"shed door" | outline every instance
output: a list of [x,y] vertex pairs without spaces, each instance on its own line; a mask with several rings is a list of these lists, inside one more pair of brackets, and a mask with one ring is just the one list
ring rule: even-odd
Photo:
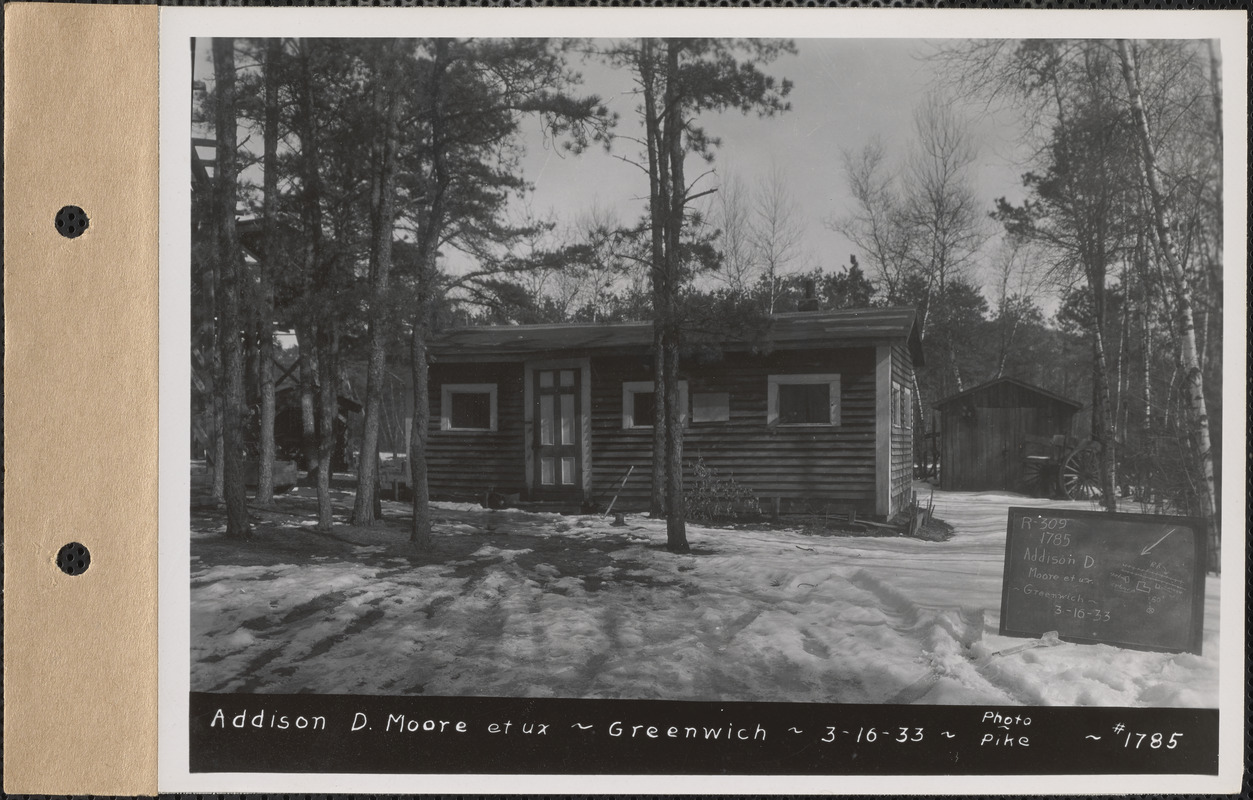
[[580,418],[582,369],[574,368],[540,370],[534,372],[534,426],[533,493],[537,499],[577,499],[580,494],[580,480],[582,472],[581,455],[582,451]]
[[976,414],[976,435],[980,440],[977,445],[980,452],[976,474],[975,486],[969,487],[976,490],[1014,490],[1020,478],[1021,467],[1017,444],[1021,438],[1018,432],[1019,422],[1019,409],[1009,408],[978,408]]

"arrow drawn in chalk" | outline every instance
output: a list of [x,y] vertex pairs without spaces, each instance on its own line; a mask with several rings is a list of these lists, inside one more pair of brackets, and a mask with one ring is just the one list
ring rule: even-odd
[[1159,544],[1179,529],[1175,528],[1171,528],[1168,532],[1155,542],[1145,547],[1140,554],[1142,556],[1147,555]]

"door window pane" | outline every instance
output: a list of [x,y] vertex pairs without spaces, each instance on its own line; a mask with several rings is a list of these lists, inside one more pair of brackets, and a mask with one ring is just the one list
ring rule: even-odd
[[574,484],[574,471],[575,459],[572,457],[561,457],[561,483],[568,486]]
[[450,401],[449,418],[451,428],[458,429],[491,430],[491,398],[488,392],[453,392],[449,394]]
[[574,443],[574,424],[575,420],[574,409],[574,396],[571,394],[562,394],[560,397],[560,406],[561,416],[560,420],[561,440],[561,445],[570,445]]
[[541,458],[541,484],[550,485],[554,485],[554,459],[550,457]]
[[539,384],[541,388],[549,388],[553,386],[553,377],[554,373],[551,371],[541,371],[539,374]]
[[543,445],[551,445],[554,443],[553,414],[554,407],[552,395],[542,395],[540,398],[540,417],[539,421],[540,427],[540,443]]
[[572,387],[574,384],[574,376],[575,374],[573,370],[564,370],[560,372],[560,385],[563,387]]
[[782,424],[827,424],[831,423],[830,410],[830,386],[826,382],[811,384],[779,384],[778,389],[778,421]]

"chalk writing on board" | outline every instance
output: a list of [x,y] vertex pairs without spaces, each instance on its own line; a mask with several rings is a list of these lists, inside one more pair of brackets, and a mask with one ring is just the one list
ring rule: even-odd
[[1055,629],[1063,640],[1172,651],[1200,651],[1204,596],[1204,528],[1199,521],[1185,518],[1036,508],[1010,508],[1008,521],[1001,621],[1001,634],[1035,636]]

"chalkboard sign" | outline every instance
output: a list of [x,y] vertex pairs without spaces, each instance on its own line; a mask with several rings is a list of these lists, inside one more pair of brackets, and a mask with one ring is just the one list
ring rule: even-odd
[[1000,635],[1037,637],[1048,631],[1057,631],[1062,640],[1085,643],[1104,643],[1138,649],[1200,653],[1202,644],[1206,558],[1204,522],[1195,518],[1015,507],[1009,509],[1000,620]]

